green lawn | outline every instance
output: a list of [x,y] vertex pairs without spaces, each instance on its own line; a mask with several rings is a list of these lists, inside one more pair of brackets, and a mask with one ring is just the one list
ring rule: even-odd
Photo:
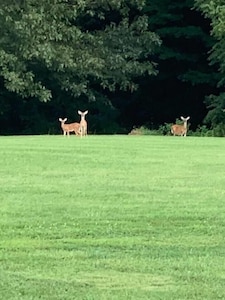
[[225,299],[225,146],[225,138],[215,138],[144,136],[91,136],[80,138],[71,135],[70,138],[59,136],[34,136],[0,137],[0,291],[1,299],[92,300],[141,299],[202,300]]

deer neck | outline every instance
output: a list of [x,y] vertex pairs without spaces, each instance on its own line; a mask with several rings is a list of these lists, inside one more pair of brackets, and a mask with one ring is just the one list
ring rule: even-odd
[[81,123],[85,123],[86,121],[85,122],[85,117],[83,115],[81,118]]

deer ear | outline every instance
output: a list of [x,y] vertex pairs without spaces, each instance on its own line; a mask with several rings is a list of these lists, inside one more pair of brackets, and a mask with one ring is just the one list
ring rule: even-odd
[[84,112],[85,116],[88,112],[88,110],[87,110]]
[[79,116],[81,113],[81,111],[79,109],[78,112]]
[[67,118],[65,118],[64,121],[65,123],[67,120]]
[[62,122],[62,120],[63,119],[59,118],[59,121]]

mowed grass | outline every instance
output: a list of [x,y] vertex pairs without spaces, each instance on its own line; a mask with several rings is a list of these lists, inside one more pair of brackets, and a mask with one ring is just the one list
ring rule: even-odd
[[61,300],[78,299],[114,300],[139,299],[189,299],[225,299],[225,178],[224,174],[225,158],[225,139],[221,138],[134,136],[90,136],[86,138],[55,136],[34,136],[0,137],[0,289],[1,299],[57,299]]

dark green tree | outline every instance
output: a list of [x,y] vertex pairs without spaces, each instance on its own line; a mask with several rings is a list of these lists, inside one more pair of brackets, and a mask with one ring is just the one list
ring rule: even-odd
[[147,125],[151,127],[157,126],[166,122],[173,122],[182,115],[191,115],[191,128],[194,129],[202,122],[207,112],[206,106],[204,102],[205,96],[210,93],[216,91],[217,75],[215,68],[209,65],[208,58],[208,52],[214,43],[214,38],[210,36],[210,24],[209,20],[204,18],[201,13],[193,9],[194,5],[194,0],[188,0],[184,1],[176,0],[147,0],[144,12],[149,16],[149,29],[159,35],[162,41],[161,46],[156,54],[156,60],[158,64],[159,73],[157,77],[151,78],[143,76],[140,79],[140,88],[129,100],[124,108],[123,120],[128,115],[127,124],[132,119],[135,125]]
[[[95,99],[95,85],[113,91],[118,88],[124,90],[133,90],[138,87],[133,79],[146,73],[150,75],[156,74],[154,63],[146,59],[154,50],[156,45],[160,45],[159,38],[153,33],[148,30],[147,19],[139,13],[135,18],[130,18],[130,9],[140,10],[143,1],[129,1],[53,0],[22,0],[3,3],[0,9],[0,24],[1,28],[0,47],[0,74],[4,79],[5,87],[9,90],[19,94],[24,97],[36,97],[44,102],[52,98],[52,86],[58,86],[75,97],[86,95],[91,99]],[[88,26],[84,20],[88,19]]]
[[209,58],[211,64],[217,67],[218,71],[218,93],[209,95],[206,99],[206,102],[208,106],[209,111],[205,119],[205,121],[211,125],[216,135],[225,136],[225,114],[224,110],[225,106],[225,94],[224,90],[225,82],[225,25],[225,8],[224,1],[220,0],[195,0],[196,8],[204,14],[205,18],[209,19],[211,23],[211,34],[214,38],[215,42],[211,49],[210,53]]
[[[18,130],[25,129],[21,132],[38,133],[46,132],[52,125],[47,123],[55,122],[58,114],[73,118],[76,113],[77,107],[86,109],[87,107],[95,112],[95,116],[89,115],[89,119],[93,117],[93,131],[100,130],[105,127],[103,123],[108,123],[108,127],[115,127],[117,112],[110,102],[107,93],[117,90],[137,90],[137,78],[142,74],[155,75],[157,71],[152,57],[155,50],[160,44],[158,36],[148,30],[148,21],[142,12],[144,1],[140,0],[93,1],[89,0],[10,0],[0,0],[0,24],[1,28],[0,45],[0,74],[2,94],[1,101],[7,100],[9,105],[1,112],[0,119],[8,129],[5,114],[10,118],[14,117],[12,111],[17,111],[20,117],[14,128]],[[44,118],[47,124],[38,128],[36,124],[44,124]],[[105,114],[108,118],[102,118],[100,114]],[[39,104],[37,100],[44,102]],[[17,101],[17,110],[15,107]]]

